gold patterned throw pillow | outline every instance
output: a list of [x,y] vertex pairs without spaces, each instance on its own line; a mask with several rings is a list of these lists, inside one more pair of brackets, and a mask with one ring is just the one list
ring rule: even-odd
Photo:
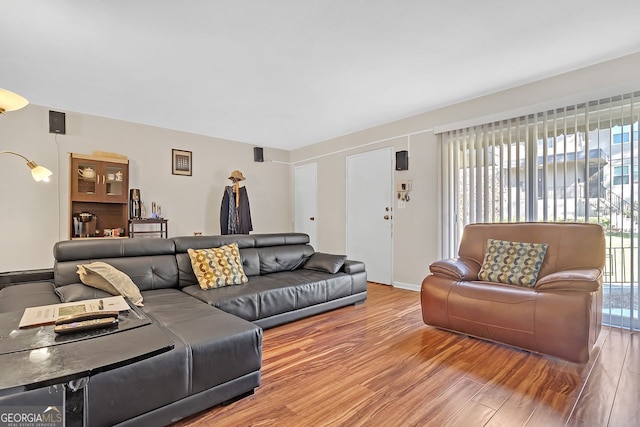
[[205,249],[187,249],[194,273],[202,290],[212,289],[232,285],[240,285],[248,282],[248,279],[244,272],[237,242],[217,248]]
[[514,242],[492,239],[488,239],[484,260],[480,271],[478,275],[479,280],[495,282],[530,287],[535,285],[539,271],[544,259],[548,245],[547,244]]

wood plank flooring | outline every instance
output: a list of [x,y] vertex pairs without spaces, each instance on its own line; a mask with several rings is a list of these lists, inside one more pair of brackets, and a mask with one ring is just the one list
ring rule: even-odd
[[420,426],[589,426],[640,426],[640,338],[624,330],[604,328],[588,364],[578,365],[445,331],[423,325],[418,293],[370,283],[368,299],[364,304],[346,307],[264,331],[262,384],[253,395],[227,406],[213,408],[176,423],[175,427],[198,426]]

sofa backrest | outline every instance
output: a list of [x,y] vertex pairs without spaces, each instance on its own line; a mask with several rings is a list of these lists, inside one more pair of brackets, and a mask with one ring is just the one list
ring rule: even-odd
[[471,259],[482,265],[488,238],[517,242],[538,243],[548,243],[547,253],[539,272],[539,278],[554,272],[575,269],[588,269],[595,268],[603,270],[605,260],[605,241],[603,228],[598,224],[575,223],[561,223],[528,222],[524,223],[480,223],[467,225],[464,229],[458,253],[460,257]]
[[197,284],[197,280],[193,272],[187,249],[202,249],[219,247],[234,242],[238,243],[244,271],[247,276],[254,276],[282,271],[290,271],[300,267],[315,251],[309,244],[309,236],[301,233],[279,233],[271,234],[213,236],[189,236],[166,239],[151,238],[137,239],[95,239],[64,241],[56,243],[54,247],[54,284],[58,286],[81,282],[77,272],[77,265],[100,261],[107,263],[128,275],[141,290],[181,287]]
[[279,233],[277,234],[235,235],[217,236],[190,236],[174,238],[179,277],[178,282],[180,287],[194,285],[198,283],[193,271],[187,249],[203,249],[214,248],[234,242],[238,243],[244,272],[248,276],[254,276],[282,271],[290,271],[300,267],[314,253],[314,249],[309,245],[309,236],[302,233]]
[[56,286],[60,286],[81,282],[76,272],[78,264],[85,264],[97,261],[101,261],[109,264],[128,275],[141,290],[168,288],[176,287],[178,279],[178,269],[175,256],[175,243],[170,239],[146,238],[142,239],[95,239],[62,241],[55,244],[54,249],[54,282]]

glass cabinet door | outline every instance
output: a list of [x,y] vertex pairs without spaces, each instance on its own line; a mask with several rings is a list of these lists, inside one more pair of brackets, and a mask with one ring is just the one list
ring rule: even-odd
[[121,197],[126,194],[127,180],[125,168],[121,165],[115,164],[106,164],[104,178],[106,186],[106,197]]
[[99,173],[98,169],[99,165],[95,162],[81,159],[78,159],[76,163],[76,170],[72,172],[72,176],[75,176],[75,181],[74,190],[79,195],[94,196],[98,191],[99,177]]

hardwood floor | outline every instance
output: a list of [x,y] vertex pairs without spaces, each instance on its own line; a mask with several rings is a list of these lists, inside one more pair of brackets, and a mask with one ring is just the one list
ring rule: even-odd
[[346,307],[264,331],[262,384],[253,395],[227,406],[216,407],[178,422],[175,426],[508,426],[640,426],[640,338],[626,331],[604,328],[588,365],[578,365],[445,331],[423,325],[418,293],[369,283],[369,297],[363,305]]

